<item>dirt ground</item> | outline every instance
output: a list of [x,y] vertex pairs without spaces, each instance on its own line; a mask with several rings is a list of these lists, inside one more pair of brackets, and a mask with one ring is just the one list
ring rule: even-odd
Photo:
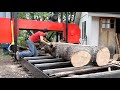
[[2,51],[2,49],[0,49],[0,78],[32,78],[31,74],[22,67],[21,66],[20,64],[13,62],[13,61],[12,57],[8,55],[4,55]]

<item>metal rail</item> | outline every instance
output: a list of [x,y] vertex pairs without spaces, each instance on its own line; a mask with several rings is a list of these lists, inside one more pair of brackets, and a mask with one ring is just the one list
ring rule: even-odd
[[35,78],[50,78],[39,69],[35,67],[33,66],[35,65],[33,65],[26,60],[21,60],[21,65],[26,68],[32,73]]

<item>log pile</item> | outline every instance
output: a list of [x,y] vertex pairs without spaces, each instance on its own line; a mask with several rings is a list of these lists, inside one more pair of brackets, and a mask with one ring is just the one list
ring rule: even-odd
[[113,57],[114,58],[110,60],[111,65],[112,64],[115,64],[120,65],[120,54],[114,54]]
[[54,47],[49,49],[47,47],[46,51],[53,56],[56,57],[62,58],[67,61],[70,61],[73,66],[76,67],[81,67],[86,65],[90,63],[96,63],[96,65],[100,66],[107,65],[109,63],[110,59],[110,53],[108,48],[106,47],[90,46],[86,45],[82,46],[78,44],[65,43],[55,42],[53,43],[52,43]]
[[120,54],[114,54],[113,56],[113,60],[117,61],[118,60],[119,62],[120,58]]

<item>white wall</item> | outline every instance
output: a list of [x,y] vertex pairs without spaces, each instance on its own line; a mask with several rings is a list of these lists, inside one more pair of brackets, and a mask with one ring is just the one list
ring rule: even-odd
[[[82,12],[81,16],[80,23],[79,27],[81,28],[81,37],[82,37],[82,22],[86,21],[86,29],[87,41],[87,45],[93,45],[98,46],[99,32],[99,17],[92,17],[91,14],[90,16],[88,12]],[[83,44],[84,44],[84,43],[83,42]],[[81,38],[81,39],[82,39],[82,38]]]
[[6,18],[10,18],[11,17],[11,13],[9,12],[0,12],[0,17]]
[[[90,25],[89,24],[88,12],[82,12],[80,20],[80,22],[79,26],[81,30],[81,37],[80,42],[82,42],[81,38],[82,40],[82,22],[86,21],[86,34],[88,38],[89,30],[88,32],[89,28]],[[88,42],[87,41],[87,43],[88,43]]]
[[11,18],[11,13],[10,12],[6,12],[6,18]]
[[99,17],[92,17],[92,21],[90,33],[90,42],[89,40],[90,45],[93,45],[98,46],[99,32]]
[[92,22],[92,17],[88,15],[87,24],[86,22],[87,26],[86,24],[87,28],[86,29],[87,39],[87,45],[91,45],[91,34]]

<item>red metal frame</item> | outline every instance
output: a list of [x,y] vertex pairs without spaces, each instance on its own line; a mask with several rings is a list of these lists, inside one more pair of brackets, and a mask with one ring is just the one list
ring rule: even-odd
[[11,20],[7,18],[0,18],[0,43],[11,43],[12,42],[12,38],[11,25]]
[[[44,21],[28,20],[22,19],[18,19],[18,31],[21,30],[44,30],[46,29],[50,31],[55,31],[59,32],[57,31],[61,31],[63,32],[63,36],[66,40],[66,24],[64,23],[52,22]],[[8,18],[0,18],[0,32],[1,30],[0,37],[0,43],[11,43],[12,41],[12,34],[10,26],[11,28],[11,20]],[[68,43],[81,43],[79,42],[80,36],[80,27],[79,29],[78,25],[74,24],[68,24]]]

